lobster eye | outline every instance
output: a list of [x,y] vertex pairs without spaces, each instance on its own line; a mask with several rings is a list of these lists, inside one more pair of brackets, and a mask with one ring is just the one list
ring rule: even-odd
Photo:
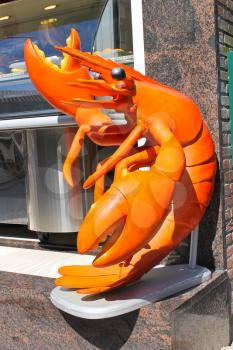
[[112,70],[111,75],[113,79],[118,80],[124,80],[122,79],[126,78],[126,74],[124,69],[122,68],[115,68],[113,69]]

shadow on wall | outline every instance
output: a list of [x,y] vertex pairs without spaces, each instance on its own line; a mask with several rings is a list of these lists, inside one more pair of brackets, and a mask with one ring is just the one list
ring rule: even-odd
[[120,316],[106,319],[92,320],[78,318],[68,314],[62,312],[63,317],[74,330],[84,339],[92,345],[102,350],[116,350],[121,349],[123,345],[127,342],[133,330],[138,318],[139,314],[139,310]]
[[[215,185],[212,199],[208,208],[207,209],[205,214],[199,226],[199,231],[198,252],[197,261],[199,265],[204,266],[208,268],[213,270],[218,267],[222,267],[221,261],[220,263],[213,257],[221,256],[223,247],[222,246],[222,241],[215,240],[217,228],[218,220],[218,216],[220,203],[221,187],[219,166],[219,162],[217,160],[217,171],[215,179]],[[215,254],[218,249],[220,253]],[[215,242],[215,246],[213,246],[214,240]]]
[[[197,264],[208,268],[214,270],[217,268],[222,268],[222,260],[218,262],[217,258],[222,256],[222,244],[221,236],[219,236],[219,241],[216,235],[217,231],[218,217],[220,202],[221,186],[219,169],[219,165],[217,160],[217,171],[215,181],[215,185],[213,195],[210,204],[205,213],[203,218],[200,223],[199,228],[198,248],[197,257]],[[191,235],[189,235],[183,242],[164,259],[162,263],[166,265],[189,264],[190,241]]]

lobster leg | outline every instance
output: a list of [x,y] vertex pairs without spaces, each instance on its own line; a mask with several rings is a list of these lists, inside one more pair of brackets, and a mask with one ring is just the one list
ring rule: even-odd
[[70,186],[73,187],[74,185],[71,172],[71,169],[74,162],[77,158],[81,150],[84,140],[85,136],[91,129],[91,127],[87,125],[81,125],[76,134],[73,140],[72,144],[65,161],[63,167],[63,173],[64,177]]
[[154,146],[156,147],[151,147],[140,151],[140,148],[138,148],[138,153],[132,155],[125,158],[120,162],[116,165],[114,177],[114,181],[119,181],[122,177],[122,176],[126,175],[129,169],[129,168],[133,166],[134,170],[138,169],[140,167],[147,165],[147,164],[155,161],[157,155],[159,150],[159,146]]
[[97,80],[83,79],[79,79],[75,82],[70,82],[69,84],[70,86],[74,86],[94,91],[96,96],[99,95],[99,96],[112,95],[114,92],[117,97],[117,93],[121,92],[121,95],[125,96],[129,96],[131,95],[131,91],[127,89],[121,88],[117,88],[116,85],[107,83],[103,80],[99,79]]
[[111,124],[101,126],[97,132],[92,132],[88,135],[91,140],[97,144],[101,146],[107,146],[120,145],[127,138],[130,133],[132,129],[132,125],[129,123],[125,124],[127,125],[109,125]]
[[[104,175],[98,179],[95,184],[94,191],[94,202],[95,202],[103,195],[104,191]],[[107,158],[100,162],[99,162],[96,168],[97,172],[99,170],[102,165],[106,162],[108,158]]]
[[119,146],[125,139],[128,135],[129,133],[125,134],[127,135],[117,133],[108,135],[109,134],[99,135],[97,132],[96,134],[90,133],[89,138],[95,143],[100,146]]
[[[114,176],[114,181],[117,181],[122,178],[122,175],[128,172],[129,168],[133,167],[133,170],[137,170],[141,167],[150,165],[154,162],[159,150],[158,146],[153,147],[143,146],[140,147],[134,148],[129,152],[129,156],[121,160],[116,166]],[[94,191],[94,201],[98,200],[104,192],[104,175],[96,181]],[[101,168],[104,163],[109,159],[109,157],[104,160],[98,163],[96,170],[97,172]]]
[[[93,120],[94,127],[84,124],[81,125],[76,134],[73,141],[63,166],[63,174],[65,178],[69,185],[73,187],[74,185],[71,172],[71,169],[74,162],[77,159],[82,147],[85,137],[88,133],[88,137],[97,144],[106,146],[109,145],[118,145],[122,143],[125,139],[126,135],[129,134],[129,126],[127,125],[122,126],[108,125],[97,125],[97,121]],[[97,173],[101,168],[100,164],[97,169]],[[92,114],[95,119],[95,112]],[[103,165],[106,162],[102,162]],[[99,186],[101,182],[100,180]],[[86,115],[87,118],[87,112]]]
[[134,145],[141,136],[143,132],[144,128],[142,125],[137,125],[131,132],[125,140],[119,147],[116,151],[101,168],[90,176],[88,178],[85,182],[83,187],[86,189],[92,186],[98,179],[109,171],[122,159],[128,154],[133,147]]
[[[130,155],[119,162],[116,166],[114,176],[114,181],[120,180],[124,174],[128,172],[129,168],[133,166],[133,171],[143,166],[147,166],[149,164],[153,161],[154,162],[159,150],[158,146],[147,148],[143,146],[131,150]],[[104,192],[104,175],[97,180],[95,184],[94,195],[94,201],[97,201],[101,197]],[[98,171],[102,166],[109,158],[109,157],[104,160],[98,164],[96,170]]]

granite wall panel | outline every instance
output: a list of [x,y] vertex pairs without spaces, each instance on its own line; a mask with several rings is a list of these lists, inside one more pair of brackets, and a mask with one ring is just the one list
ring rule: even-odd
[[[200,108],[213,137],[216,147],[216,152],[220,170],[222,167],[222,150],[223,136],[222,132],[223,124],[219,117],[218,80],[218,71],[216,47],[217,43],[216,36],[216,12],[214,0],[201,1],[197,0],[143,0],[143,10],[144,30],[146,73],[157,80],[171,86],[193,98]],[[224,227],[223,216],[224,202],[220,199],[225,190],[222,184],[223,172],[218,170],[213,199],[200,226],[200,232],[198,254],[198,262],[213,269],[226,266],[225,238],[222,234]],[[188,250],[188,239],[173,255],[172,262],[187,262]],[[229,154],[229,140],[225,139],[224,152]],[[222,102],[226,111],[229,102],[225,94]],[[225,161],[225,173],[229,171],[230,163]],[[227,81],[223,80],[222,89],[227,89]],[[226,125],[228,129],[227,111],[224,115]],[[222,65],[226,65],[225,59],[221,59]]]
[[[230,343],[229,332],[229,304],[230,298],[228,278],[225,273],[215,273],[211,280],[184,293],[147,306],[143,308],[124,315],[107,319],[91,320],[78,318],[61,312],[53,306],[49,299],[50,290],[55,287],[52,279],[26,275],[0,272],[1,283],[0,288],[0,350],[98,350],[149,350],[205,350],[209,349],[217,350]],[[209,348],[205,347],[206,339],[208,339]],[[214,329],[212,335],[210,329]]]

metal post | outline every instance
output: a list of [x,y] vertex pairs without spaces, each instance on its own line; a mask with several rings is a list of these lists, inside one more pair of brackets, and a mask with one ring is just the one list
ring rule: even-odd
[[199,226],[198,226],[192,231],[191,236],[190,250],[189,261],[189,268],[194,269],[196,266],[197,258],[197,254],[198,240]]

